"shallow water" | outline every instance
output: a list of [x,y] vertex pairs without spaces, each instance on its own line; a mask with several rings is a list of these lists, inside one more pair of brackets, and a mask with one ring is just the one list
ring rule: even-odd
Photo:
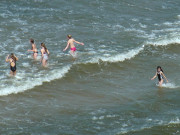
[[[0,130],[1,134],[42,134],[89,135],[97,134],[100,135],[143,135],[160,134],[167,135],[171,134],[178,135],[180,131],[179,108],[180,81],[179,77],[180,41],[180,19],[179,10],[180,2],[177,0],[172,1],[164,0],[150,1],[114,0],[76,1],[54,0],[53,2],[49,0],[27,0],[29,1],[2,0],[0,3],[0,23],[1,47],[0,62],[0,115],[1,119],[0,124]],[[48,68],[42,68],[39,61],[40,53],[37,61],[34,61],[31,55],[27,50],[31,48],[28,40],[33,37],[39,50],[40,48],[40,43],[44,42],[51,54],[48,63]],[[77,45],[78,58],[74,61],[68,52],[62,52],[66,45],[66,34],[72,34],[76,40],[84,42],[85,46]],[[17,66],[18,71],[16,77],[9,77],[9,64],[4,61],[6,56],[12,52],[15,53],[19,59]],[[162,66],[169,82],[160,89],[157,85],[157,80],[151,81],[158,65]]]

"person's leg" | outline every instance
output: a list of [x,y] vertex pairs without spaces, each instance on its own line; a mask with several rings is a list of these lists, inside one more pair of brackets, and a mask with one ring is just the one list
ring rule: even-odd
[[44,58],[42,62],[43,67],[47,66],[46,65],[46,60]]
[[163,80],[162,78],[160,82],[159,80],[159,86],[162,87],[163,81]]
[[11,71],[10,70],[10,75],[13,76],[13,72]]
[[13,74],[14,77],[16,75],[16,71],[14,71]]
[[47,60],[45,60],[45,68],[47,65]]
[[73,55],[75,51],[73,50],[71,50],[71,52]]
[[35,53],[34,52],[33,56],[35,60],[37,59],[37,55],[39,54]]
[[44,68],[44,58],[42,61],[42,65]]

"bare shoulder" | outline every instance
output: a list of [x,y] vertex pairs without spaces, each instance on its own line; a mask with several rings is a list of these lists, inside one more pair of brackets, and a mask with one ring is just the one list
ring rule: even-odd
[[36,46],[35,42],[33,45],[36,47]]
[[37,48],[36,47],[36,44],[32,44],[33,49]]
[[72,39],[70,39],[69,38],[68,43],[73,43],[74,41],[73,37]]

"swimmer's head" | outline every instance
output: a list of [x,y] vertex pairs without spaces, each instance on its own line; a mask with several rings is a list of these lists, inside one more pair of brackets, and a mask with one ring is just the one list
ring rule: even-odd
[[41,48],[42,46],[45,50],[46,53],[47,51],[47,49],[45,44],[43,43],[41,43]]
[[44,47],[46,45],[43,43],[41,43],[41,47]]
[[30,43],[34,44],[34,39],[31,38],[30,41]]
[[157,72],[163,71],[162,72],[164,71],[162,69],[161,66],[157,66]]
[[70,39],[72,38],[72,35],[67,35],[67,38]]
[[10,57],[11,59],[16,60],[15,57],[16,56],[12,53],[11,52]]

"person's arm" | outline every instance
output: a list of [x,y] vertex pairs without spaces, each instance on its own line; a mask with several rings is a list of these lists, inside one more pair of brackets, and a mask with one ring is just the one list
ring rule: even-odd
[[157,71],[155,75],[153,78],[150,79],[153,80],[157,77]]
[[66,51],[68,48],[70,44],[69,43],[68,41],[67,45],[63,51]]
[[76,43],[82,45],[84,45],[84,43],[76,41],[77,40],[72,40]]
[[29,53],[30,51],[33,52],[35,51],[33,50],[28,50]]
[[31,51],[30,48],[28,51],[34,52],[35,50],[35,45],[33,43]]
[[41,55],[43,58],[44,54],[43,49],[41,49]]
[[47,49],[47,54],[50,55],[50,53]]
[[41,51],[41,57],[40,62],[42,62],[43,56],[44,54],[42,48]]
[[18,61],[19,60],[14,54],[16,61]]
[[167,83],[168,83],[168,81],[166,77],[162,71],[161,73],[164,78],[165,78]]
[[9,62],[9,54],[6,58],[6,62]]

